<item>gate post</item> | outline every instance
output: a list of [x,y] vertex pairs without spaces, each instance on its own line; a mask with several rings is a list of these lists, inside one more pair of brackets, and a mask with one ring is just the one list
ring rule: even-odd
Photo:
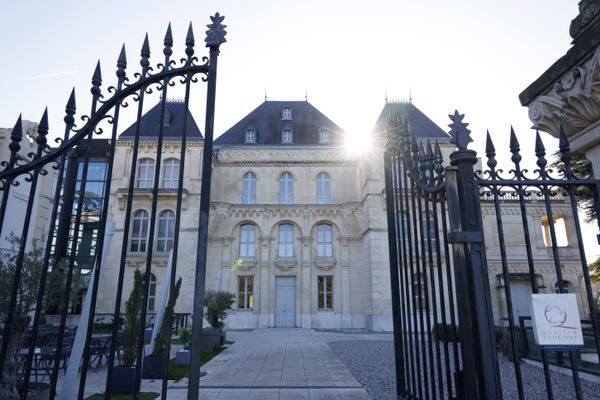
[[479,188],[475,180],[473,167],[477,160],[477,152],[467,149],[467,144],[471,141],[470,132],[461,120],[465,117],[456,111],[450,117],[453,122],[450,126],[451,142],[459,148],[450,155],[451,166],[446,169],[446,178],[447,198],[450,228],[447,239],[452,246],[459,325],[461,337],[462,369],[459,373],[460,396],[464,399],[502,399],[488,274],[487,270],[479,196]]

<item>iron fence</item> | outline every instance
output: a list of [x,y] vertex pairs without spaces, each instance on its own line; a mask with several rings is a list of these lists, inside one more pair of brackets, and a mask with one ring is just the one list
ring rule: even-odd
[[[169,24],[163,43],[163,61],[151,67],[149,42],[147,34],[140,52],[141,71],[128,76],[126,52],[124,45],[117,60],[117,83],[104,91],[99,61],[92,78],[90,114],[81,116],[84,125],[77,127],[75,91],[71,93],[65,109],[64,133],[56,148],[48,144],[49,127],[47,109],[40,120],[35,137],[35,151],[27,153],[20,144],[24,140],[21,116],[10,134],[10,156],[0,172],[2,199],[0,206],[0,236],[7,237],[7,214],[17,212],[10,205],[12,192],[19,186],[28,188],[20,231],[10,236],[14,251],[4,251],[2,257],[3,279],[8,277],[6,302],[2,303],[2,339],[0,351],[0,375],[2,379],[2,396],[25,399],[42,364],[50,383],[50,399],[59,393],[61,398],[83,398],[89,369],[93,362],[107,362],[104,398],[110,398],[117,362],[122,354],[123,338],[119,322],[109,324],[110,334],[101,344],[93,334],[100,276],[104,258],[110,203],[117,136],[122,110],[135,105],[135,128],[123,226],[123,235],[117,279],[114,283],[115,306],[110,320],[122,320],[123,286],[130,230],[140,139],[143,134],[141,120],[145,99],[155,91],[161,95],[160,108],[161,121],[165,119],[167,96],[171,88],[177,86],[183,89],[184,121],[179,138],[179,175],[177,180],[172,269],[169,284],[172,297],[176,278],[187,140],[191,86],[201,80],[207,83],[204,147],[195,294],[188,399],[198,398],[203,299],[211,161],[217,62],[220,46],[225,40],[223,17],[216,13],[208,27],[205,42],[210,54],[200,60],[195,54],[195,41],[191,23],[185,41],[185,57],[177,61],[173,56],[173,38]],[[147,312],[150,293],[150,275],[154,257],[152,245],[143,254],[145,275],[141,311],[136,334],[134,380],[131,386],[133,399],[138,399],[143,364],[145,330],[149,316]],[[67,315],[73,300],[72,288],[80,279],[82,268],[91,271],[83,283],[88,285],[89,312],[76,333],[67,328]],[[55,180],[53,196],[43,235],[39,235],[32,217],[41,190],[40,179],[51,174]],[[50,341],[40,348],[40,340],[49,338],[42,321],[48,292],[57,289],[50,281],[58,271],[63,271],[59,278],[63,282],[55,304],[59,319]],[[106,142],[103,185],[99,193],[90,194],[95,186],[94,139],[107,129],[111,138]],[[151,186],[152,200],[147,241],[152,244],[157,230],[156,222],[159,176],[157,172]],[[60,369],[68,363],[81,368],[74,387],[67,387],[66,377],[59,377]],[[156,170],[160,171],[163,159],[164,127],[161,123],[157,139]],[[84,230],[90,228],[93,245],[88,254],[83,254]],[[166,398],[169,355],[168,349],[165,356],[162,398]],[[178,326],[188,317],[177,315],[166,324]],[[33,235],[44,238],[42,243],[31,244]],[[27,337],[24,350],[20,346],[25,332]],[[169,334],[166,348],[171,348]]]
[[[511,164],[508,171],[499,169],[491,136],[487,135],[485,169],[474,170],[479,161],[476,152],[466,149],[471,137],[463,116],[456,111],[451,117],[450,143],[455,146],[449,156],[451,166],[444,167],[443,151],[449,144],[419,142],[410,134],[404,115],[390,116],[387,128],[387,141],[384,160],[395,338],[397,389],[399,398],[448,398],[475,399],[512,398],[512,388],[519,399],[525,398],[527,383],[523,382],[523,360],[541,360],[540,381],[544,382],[545,397],[554,398],[550,363],[572,376],[572,388],[561,388],[561,394],[582,398],[580,368],[597,373],[599,369],[600,339],[596,305],[585,250],[579,213],[582,205],[593,218],[597,218],[599,208],[598,183],[589,172],[576,169],[566,136],[561,132],[557,162],[549,166],[539,132],[536,137],[535,155],[537,168],[532,171],[523,168],[519,143],[513,130],[510,135]],[[582,319],[590,319],[584,331],[585,343],[579,350],[538,347],[533,340],[528,307],[522,307],[532,293],[564,293],[576,291]],[[565,246],[557,229],[557,215],[565,219],[563,229],[570,233],[570,242]],[[582,283],[574,285],[564,278],[567,273]]]

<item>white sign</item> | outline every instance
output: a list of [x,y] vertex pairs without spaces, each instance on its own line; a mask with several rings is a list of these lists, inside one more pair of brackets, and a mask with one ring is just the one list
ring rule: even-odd
[[577,302],[575,294],[562,293],[560,294],[532,294],[531,305],[531,312],[534,334],[536,343],[541,346],[580,346],[584,344]]

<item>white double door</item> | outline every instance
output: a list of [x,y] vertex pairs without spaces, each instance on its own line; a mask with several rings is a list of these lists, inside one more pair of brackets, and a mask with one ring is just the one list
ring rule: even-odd
[[275,327],[281,327],[292,328],[296,326],[296,277],[290,276],[275,276]]

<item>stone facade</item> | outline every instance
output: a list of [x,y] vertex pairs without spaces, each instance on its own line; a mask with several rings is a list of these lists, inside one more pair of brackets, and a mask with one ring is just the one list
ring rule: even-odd
[[[215,142],[207,262],[207,288],[236,293],[237,301],[226,320],[229,330],[282,326],[281,303],[292,304],[293,326],[305,328],[392,330],[390,279],[381,141],[370,152],[360,155],[349,153],[339,144],[297,137],[294,143],[280,144],[271,142],[261,119],[252,123],[242,120],[238,128],[248,131],[252,143],[245,143],[243,138],[232,139],[238,132],[233,128]],[[184,176],[184,189],[177,271],[184,281],[175,312],[189,313],[192,309],[203,141],[198,139],[188,143]],[[112,313],[114,306],[114,284],[118,281],[133,145],[132,138],[123,135],[117,143],[110,202],[109,219],[115,222],[115,231],[98,298],[98,313]],[[523,279],[520,273],[528,272],[519,203],[502,201],[502,214],[511,284]],[[507,317],[504,289],[497,279],[502,270],[494,204],[484,201],[482,205],[492,293],[497,324]],[[544,282],[543,292],[554,292],[555,274],[552,254],[544,240],[544,207],[528,201],[528,218],[536,271]],[[581,294],[581,271],[576,245],[568,240],[560,250],[562,271],[571,288]],[[134,267],[145,269],[145,251],[132,251],[131,235],[135,235],[132,224],[125,262],[123,294],[125,299],[131,290]],[[329,122],[311,109],[305,112],[317,123],[299,122],[303,106],[290,102],[296,121],[294,135]],[[155,240],[152,272],[156,281],[155,294],[164,283],[168,252],[160,251]],[[440,141],[446,162],[452,149],[444,132],[436,126],[423,125],[410,127]],[[566,237],[573,237],[574,224],[568,203],[556,202],[554,211],[562,220]],[[158,191],[157,219],[166,210],[175,211],[175,190],[166,188]],[[150,214],[152,195],[148,189],[135,188],[132,215],[142,209]],[[156,159],[156,139],[145,135],[140,144],[138,162]],[[180,141],[170,138],[164,143],[162,160],[179,159]],[[291,300],[277,288],[281,277],[291,277],[295,284]],[[397,107],[418,111],[412,104],[400,103]],[[321,177],[327,176],[327,189],[324,197]],[[252,113],[260,116],[268,112],[260,107]],[[282,198],[282,190],[291,192],[291,198]],[[581,311],[585,303],[583,296],[579,296]],[[292,126],[289,120],[278,129]],[[387,115],[389,103],[381,114]],[[160,180],[167,174],[163,167]],[[279,107],[280,103],[261,107]],[[334,133],[335,125],[327,127]]]

